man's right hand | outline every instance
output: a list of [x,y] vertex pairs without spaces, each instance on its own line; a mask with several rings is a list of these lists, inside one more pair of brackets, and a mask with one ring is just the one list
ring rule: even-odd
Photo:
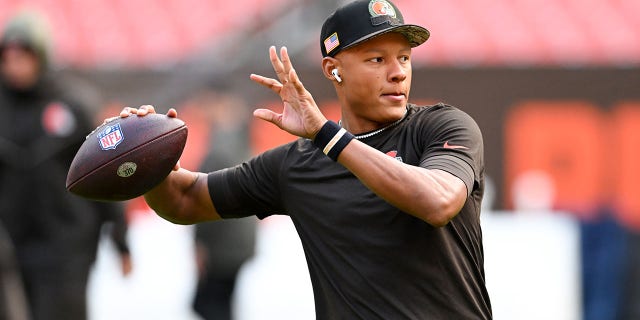
[[[132,114],[135,114],[139,116],[144,116],[151,113],[156,113],[155,108],[151,105],[143,105],[138,108],[126,107],[120,112],[120,116],[121,118],[125,118]],[[170,108],[167,113],[166,115],[169,117],[176,118],[177,116],[177,112],[174,108]]]
[[[120,112],[119,117],[121,118],[125,118],[132,114],[139,116],[144,116],[148,114],[156,113],[155,108],[151,105],[143,105],[138,108],[126,107]],[[172,118],[177,118],[177,112],[174,108],[170,108],[166,115]],[[180,162],[178,161],[172,170],[177,171],[180,169]],[[113,117],[105,120],[104,123],[106,123],[112,120],[117,119],[117,117]]]

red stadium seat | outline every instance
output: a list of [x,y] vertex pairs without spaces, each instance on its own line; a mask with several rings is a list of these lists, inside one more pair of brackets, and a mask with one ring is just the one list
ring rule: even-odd
[[[432,36],[427,45],[417,48],[414,53],[414,62],[418,65],[452,65],[457,66],[480,65],[638,65],[640,58],[640,2],[631,0],[582,1],[578,0],[553,0],[541,2],[536,0],[511,1],[507,0],[441,0],[429,1],[395,0],[396,4],[402,9],[406,21],[423,25],[431,30]],[[183,59],[250,23],[271,17],[283,6],[302,5],[295,0],[238,0],[231,2],[217,2],[205,0],[138,1],[118,0],[43,0],[37,1],[5,0],[0,3],[0,23],[4,23],[19,9],[26,5],[45,14],[52,25],[55,42],[55,56],[65,63],[80,66],[153,66]]]

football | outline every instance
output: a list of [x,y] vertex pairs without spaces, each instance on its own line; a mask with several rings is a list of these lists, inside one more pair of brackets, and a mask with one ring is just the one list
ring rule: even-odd
[[84,198],[101,201],[122,201],[132,199],[144,194],[163,181],[172,170],[182,154],[187,139],[188,131],[187,127],[182,120],[159,114],[149,114],[141,117],[134,115],[124,118],[117,118],[98,127],[88,135],[76,154],[71,164],[67,175],[66,186],[68,191]]

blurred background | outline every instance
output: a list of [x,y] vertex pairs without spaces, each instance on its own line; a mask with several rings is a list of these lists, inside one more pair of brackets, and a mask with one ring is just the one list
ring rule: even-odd
[[[486,279],[496,319],[640,319],[640,84],[640,0],[394,0],[408,22],[423,25],[432,32],[428,43],[413,50],[413,81],[410,101],[419,104],[442,102],[459,107],[475,118],[483,132],[488,186],[483,215]],[[299,76],[329,118],[339,120],[339,112],[331,84],[322,76],[320,68],[319,32],[322,22],[343,0],[263,0],[0,0],[0,25],[25,10],[39,13],[50,29],[52,62],[60,79],[73,79],[77,93],[88,102],[96,125],[126,106],[153,104],[161,113],[174,106],[188,125],[190,133],[181,165],[188,169],[212,170],[217,165],[205,162],[211,154],[229,152],[229,160],[235,163],[294,138],[272,126],[252,119],[250,113],[256,107],[280,108],[278,97],[249,80],[249,73],[273,76],[267,52],[269,45],[287,46]],[[191,305],[200,275],[195,226],[176,226],[157,218],[139,198],[126,203],[133,270],[124,278],[115,265],[115,248],[106,238],[101,242],[88,289],[90,319],[199,319]],[[288,217],[273,217],[256,223],[254,253],[238,270],[232,305],[236,319],[314,319],[312,295],[302,248]],[[228,241],[227,251],[240,250],[234,241]]]

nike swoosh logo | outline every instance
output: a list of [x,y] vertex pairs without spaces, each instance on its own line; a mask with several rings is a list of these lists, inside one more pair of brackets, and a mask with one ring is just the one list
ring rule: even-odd
[[444,148],[449,149],[469,149],[469,148],[464,146],[458,145],[451,145],[450,146],[449,141],[446,141],[443,146]]

